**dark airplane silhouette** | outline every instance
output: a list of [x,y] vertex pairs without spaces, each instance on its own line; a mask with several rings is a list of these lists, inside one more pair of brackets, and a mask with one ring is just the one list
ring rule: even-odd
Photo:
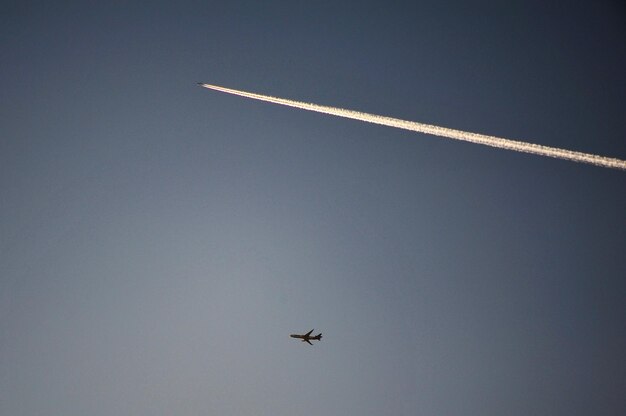
[[309,341],[314,340],[321,340],[322,336],[322,333],[319,333],[319,334],[315,336],[310,336],[313,331],[313,329],[307,333],[303,335],[295,334],[291,334],[290,337],[295,338],[301,339],[303,341],[301,342],[306,342],[310,344],[310,345],[314,345]]

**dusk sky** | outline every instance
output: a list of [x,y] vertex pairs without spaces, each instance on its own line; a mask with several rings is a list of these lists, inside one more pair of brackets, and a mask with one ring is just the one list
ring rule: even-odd
[[[475,2],[461,1],[353,2],[291,1],[101,2],[3,2],[0,15],[0,414],[25,416],[286,415],[357,416],[626,415],[626,172],[493,148],[264,103],[198,87],[198,82],[324,105],[329,105],[626,160],[626,8],[618,1],[560,2],[532,1]],[[288,336],[314,329],[324,335],[313,347]]]

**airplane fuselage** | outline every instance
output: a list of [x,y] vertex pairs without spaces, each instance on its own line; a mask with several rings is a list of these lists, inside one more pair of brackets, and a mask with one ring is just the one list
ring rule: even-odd
[[307,337],[303,335],[293,334],[291,334],[290,337],[300,339],[307,340],[305,339],[314,340],[320,340],[321,338],[321,334],[318,335],[314,337],[311,336]]

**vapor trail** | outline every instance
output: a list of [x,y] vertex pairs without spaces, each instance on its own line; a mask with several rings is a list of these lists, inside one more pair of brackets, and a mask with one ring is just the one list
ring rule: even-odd
[[306,110],[338,116],[422,133],[480,144],[504,149],[591,164],[603,167],[626,170],[626,161],[617,159],[530,143],[481,134],[462,131],[443,127],[415,122],[339,108],[319,105],[236,90],[202,83],[198,83],[203,87],[240,96]]

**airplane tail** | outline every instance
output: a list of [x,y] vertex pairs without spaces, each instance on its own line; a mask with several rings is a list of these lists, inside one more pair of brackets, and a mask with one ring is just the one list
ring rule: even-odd
[[322,338],[322,333],[320,333],[315,337],[317,340],[321,340]]

